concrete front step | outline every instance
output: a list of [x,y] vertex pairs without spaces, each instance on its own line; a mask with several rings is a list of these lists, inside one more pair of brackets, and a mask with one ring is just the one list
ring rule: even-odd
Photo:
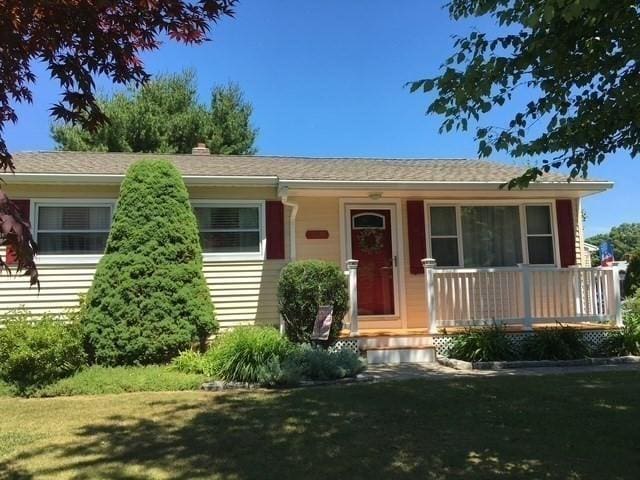
[[407,348],[411,347],[415,348],[420,347],[434,347],[432,336],[428,335],[400,335],[398,336],[381,336],[361,337],[359,340],[359,345],[360,349],[365,350],[380,348]]
[[436,356],[435,347],[432,346],[428,347],[392,347],[372,348],[366,349],[367,362],[370,364],[391,364],[414,363],[427,363],[436,361]]

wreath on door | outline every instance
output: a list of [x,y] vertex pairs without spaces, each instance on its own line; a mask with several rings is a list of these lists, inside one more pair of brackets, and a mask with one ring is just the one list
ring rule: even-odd
[[362,229],[358,231],[358,244],[360,249],[363,253],[372,254],[379,252],[384,248],[384,230],[372,228],[370,229]]

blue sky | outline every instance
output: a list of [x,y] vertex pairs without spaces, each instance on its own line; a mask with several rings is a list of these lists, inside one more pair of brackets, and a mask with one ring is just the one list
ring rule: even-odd
[[[226,19],[212,30],[213,41],[201,46],[187,47],[168,42],[159,50],[143,57],[150,73],[176,72],[189,67],[197,72],[202,102],[208,102],[210,89],[215,84],[232,80],[239,83],[254,106],[254,123],[259,129],[258,149],[260,154],[329,156],[432,157],[477,157],[476,148],[471,133],[438,134],[441,118],[424,116],[429,97],[410,93],[403,85],[408,81],[434,75],[452,47],[451,34],[467,32],[473,26],[485,31],[494,27],[488,20],[452,22],[442,7],[443,1],[406,0],[392,3],[380,0],[322,1],[279,0],[263,2],[245,0],[238,6],[236,19]],[[587,199],[584,204],[587,213],[586,234],[600,233],[619,223],[640,221],[636,201],[640,200],[637,184],[640,179],[640,163],[624,153],[619,153],[591,171],[591,177],[616,181],[614,190]],[[34,88],[34,105],[18,105],[19,123],[6,129],[7,143],[13,151],[50,149],[54,146],[49,136],[48,108],[58,99],[58,88],[43,68],[36,68],[38,80]],[[486,124],[499,125],[508,122],[509,114],[526,99],[516,98],[517,104],[491,114],[486,120]],[[102,80],[99,84],[104,93],[114,88]],[[514,163],[508,157],[498,154],[493,160]]]

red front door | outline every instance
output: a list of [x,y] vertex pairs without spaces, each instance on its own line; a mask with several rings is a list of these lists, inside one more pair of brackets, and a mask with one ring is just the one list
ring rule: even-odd
[[358,260],[358,315],[391,315],[395,314],[394,281],[394,266],[391,225],[391,212],[387,209],[374,209],[370,210],[354,209],[350,211],[351,233],[351,244],[352,258]]

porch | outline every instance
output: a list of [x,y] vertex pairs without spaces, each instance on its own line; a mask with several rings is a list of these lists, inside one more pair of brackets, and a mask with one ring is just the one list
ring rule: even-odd
[[378,328],[359,329],[358,306],[358,260],[348,260],[346,274],[349,282],[350,302],[349,314],[345,320],[344,336],[363,338],[400,336],[405,337],[415,337],[458,332],[469,327],[501,324],[511,331],[526,331],[555,326],[557,322],[584,330],[603,329],[622,326],[620,283],[616,269],[608,267],[587,268],[583,267],[558,268],[558,267],[521,265],[514,267],[486,268],[438,268],[434,259],[423,259],[426,314],[423,327],[410,329]]

